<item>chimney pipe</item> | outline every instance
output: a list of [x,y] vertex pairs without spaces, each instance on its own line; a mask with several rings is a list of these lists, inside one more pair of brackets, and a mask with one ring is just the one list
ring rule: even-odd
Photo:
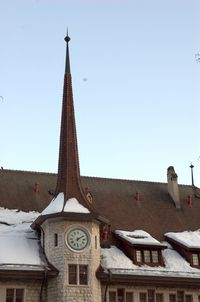
[[191,162],[190,169],[191,167],[191,175],[192,185],[194,188],[194,181],[193,170],[194,166]]
[[176,208],[179,209],[180,209],[180,200],[178,184],[177,179],[178,179],[178,175],[176,174],[173,166],[169,166],[171,167],[168,167],[167,172],[168,188],[168,192],[171,197],[173,200]]

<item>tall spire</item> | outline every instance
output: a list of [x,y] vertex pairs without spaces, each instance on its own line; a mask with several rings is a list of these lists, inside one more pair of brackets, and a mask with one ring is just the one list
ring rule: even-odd
[[64,84],[63,93],[62,114],[61,119],[60,142],[59,156],[58,173],[57,183],[56,190],[56,197],[60,192],[64,192],[64,198],[65,202],[70,198],[74,197],[81,203],[85,206],[90,207],[81,184],[80,174],[78,153],[77,140],[75,120],[73,99],[72,82],[70,70],[69,45],[70,38],[67,31],[67,35],[65,38],[66,44],[66,60],[65,67]]

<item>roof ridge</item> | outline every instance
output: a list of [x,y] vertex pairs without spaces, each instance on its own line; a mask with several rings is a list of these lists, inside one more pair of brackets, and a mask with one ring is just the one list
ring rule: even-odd
[[90,176],[80,176],[86,178],[98,179],[113,180],[118,181],[133,182],[140,182],[151,183],[160,184],[158,183],[163,184],[167,184],[166,182],[150,181],[143,180],[129,179],[123,178],[125,179],[119,178],[112,178],[106,177]]
[[0,172],[16,172],[23,173],[38,174],[42,174],[53,175],[57,175],[57,173],[49,172],[34,171],[26,170],[9,169],[3,169],[5,168],[1,169],[0,168]]
[[[134,182],[138,182],[149,183],[154,184],[152,183],[158,184],[162,184],[167,185],[167,182],[151,181],[136,179],[116,178],[105,177],[93,176],[80,176],[84,178],[97,179],[101,179],[110,180],[117,181]],[[177,184],[180,186],[186,186],[191,187],[191,185],[185,184]]]
[[[81,178],[85,178],[107,180],[116,181],[133,182],[139,182],[155,184],[162,184],[167,185],[167,182],[151,181],[135,179],[117,178],[107,177],[95,176],[91,176],[81,175]],[[5,172],[15,172],[24,173],[37,174],[52,175],[56,175],[58,174],[54,172],[50,172],[34,171],[26,170],[8,169],[0,169],[0,173],[4,171]],[[187,184],[177,184],[180,186],[184,186],[191,187],[191,185]]]

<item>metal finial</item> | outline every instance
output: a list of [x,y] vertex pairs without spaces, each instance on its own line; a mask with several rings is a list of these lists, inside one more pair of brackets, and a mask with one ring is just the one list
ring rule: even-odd
[[68,34],[68,29],[67,27],[67,31],[66,35],[67,34],[65,38],[64,39],[66,42],[67,43],[66,48],[66,58],[65,69],[65,73],[69,73],[70,75],[70,65],[69,50],[69,44],[68,44],[70,40],[70,38]]
[[64,39],[67,43],[71,40],[68,34],[68,29],[67,27],[67,31],[65,39]]

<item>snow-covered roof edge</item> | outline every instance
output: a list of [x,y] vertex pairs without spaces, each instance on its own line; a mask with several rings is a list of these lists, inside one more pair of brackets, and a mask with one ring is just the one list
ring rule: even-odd
[[125,240],[133,245],[146,245],[153,246],[165,247],[165,245],[161,243],[156,239],[153,237],[148,233],[142,230],[127,231],[119,230],[115,230],[115,234],[119,236],[121,238]]
[[190,249],[200,249],[200,229],[199,229],[195,231],[173,232],[169,232],[164,234],[168,239],[171,239],[175,241],[179,244],[184,246]]

